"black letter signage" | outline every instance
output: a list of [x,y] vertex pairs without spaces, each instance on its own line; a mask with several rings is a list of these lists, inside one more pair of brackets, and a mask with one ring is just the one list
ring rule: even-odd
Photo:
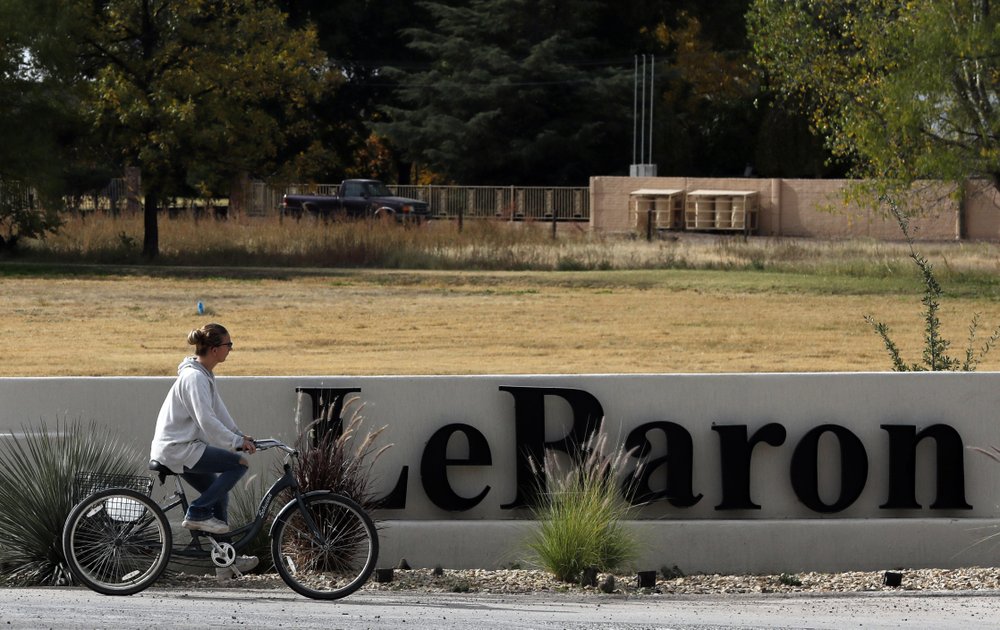
[[937,495],[930,509],[972,509],[965,499],[964,462],[964,447],[961,437],[955,429],[947,425],[937,424],[928,427],[918,433],[915,425],[897,425],[885,424],[880,427],[889,433],[889,498],[880,508],[886,509],[918,509],[922,507],[916,500],[915,492],[916,460],[916,445],[925,438],[933,438],[936,446]]
[[[867,481],[868,467],[868,459],[863,444],[857,436],[844,427],[832,424],[825,424],[808,431],[796,447],[791,461],[791,478],[793,489],[800,500],[812,510],[823,513],[831,513],[840,511],[850,506],[861,494]],[[840,449],[841,486],[839,499],[832,504],[825,504],[819,496],[818,481],[818,450],[820,437],[827,432],[832,433],[839,441]]]
[[[346,395],[350,393],[360,392],[361,388],[316,388],[296,387],[296,393],[307,395],[311,402],[311,422],[315,423],[312,442],[314,446],[325,435],[333,431],[333,438],[339,437],[343,431],[343,423],[341,415]],[[406,501],[408,466],[403,466],[396,484],[390,493],[374,501],[375,505],[382,509],[404,509]]]
[[760,505],[753,503],[750,496],[751,478],[751,461],[754,447],[761,442],[774,446],[782,446],[786,437],[786,432],[783,426],[777,423],[769,423],[758,430],[748,439],[746,425],[715,425],[711,428],[719,434],[720,444],[722,495],[722,502],[714,508],[718,510],[761,509]]
[[[484,435],[472,426],[457,423],[447,425],[436,431],[426,445],[421,461],[421,474],[423,487],[429,499],[440,508],[451,511],[461,511],[470,509],[482,501],[491,488],[488,484],[476,497],[467,498],[458,495],[452,488],[448,479],[448,466],[486,466],[492,464],[490,448]],[[468,456],[463,459],[451,459],[447,457],[448,444],[452,436],[457,433],[464,435],[468,443]]]
[[[584,390],[560,388],[500,386],[498,390],[508,392],[514,397],[515,411],[516,495],[513,501],[501,506],[502,510],[529,506],[538,490],[544,487],[544,478],[541,473],[546,449],[554,449],[569,453],[582,444],[597,430],[604,414],[601,404],[594,396]],[[568,402],[572,410],[573,422],[569,433],[561,439],[550,442],[545,442],[544,396],[557,396]]]
[[[691,507],[702,498],[701,494],[694,496],[692,488],[693,462],[693,445],[691,435],[681,426],[673,422],[659,421],[643,424],[629,433],[625,443],[625,449],[641,460],[632,477],[625,481],[625,493],[634,504],[646,503],[664,497],[675,507]],[[653,448],[648,436],[651,431],[659,431],[663,433],[667,444],[667,452],[664,456],[645,461]],[[650,479],[654,472],[665,466],[666,482],[664,490],[654,492],[650,486]]]

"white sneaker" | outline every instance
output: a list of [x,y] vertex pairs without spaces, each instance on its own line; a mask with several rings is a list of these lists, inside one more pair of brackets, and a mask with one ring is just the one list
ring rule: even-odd
[[240,575],[253,569],[258,565],[259,561],[256,556],[237,556],[232,565],[228,567],[217,567],[215,571],[217,579],[220,583],[226,582],[236,577],[238,572]]
[[230,531],[229,525],[225,522],[219,519],[213,517],[208,519],[198,520],[191,520],[186,518],[182,521],[181,525],[186,528],[194,530],[204,531],[209,533],[218,534],[226,533]]

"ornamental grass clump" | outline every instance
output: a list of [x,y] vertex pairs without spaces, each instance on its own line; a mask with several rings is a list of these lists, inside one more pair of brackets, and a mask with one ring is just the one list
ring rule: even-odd
[[142,470],[138,451],[115,433],[94,423],[77,420],[58,422],[51,432],[44,423],[37,427],[24,427],[21,434],[0,434],[0,505],[4,506],[0,513],[0,583],[13,586],[48,585],[63,583],[68,579],[61,544],[63,525],[73,505],[73,481],[77,472],[135,475]]
[[540,527],[529,546],[540,565],[563,582],[578,582],[585,569],[594,568],[603,572],[619,570],[635,558],[638,545],[633,534],[626,529],[623,522],[632,509],[623,495],[618,481],[628,455],[620,448],[611,455],[606,455],[607,437],[603,426],[574,453],[562,458],[550,452],[545,459],[543,473],[544,487],[540,489],[537,506],[533,510]]
[[335,405],[331,405],[300,434],[297,446],[300,454],[295,473],[302,492],[324,489],[332,490],[353,500],[369,512],[378,507],[372,488],[373,479],[372,468],[380,457],[392,445],[376,446],[386,426],[370,431],[358,440],[363,417],[361,413],[364,406],[356,396],[345,403],[344,408],[355,407],[347,421],[334,416]]

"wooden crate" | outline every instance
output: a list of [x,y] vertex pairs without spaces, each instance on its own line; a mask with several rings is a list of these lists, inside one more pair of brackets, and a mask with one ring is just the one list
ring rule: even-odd
[[657,230],[677,230],[684,229],[684,191],[677,189],[640,189],[630,193],[630,224],[633,229],[644,233],[648,228],[647,224],[651,216],[653,221],[653,228]]
[[712,231],[738,231],[748,234],[755,230],[758,210],[758,191],[718,190],[701,189],[687,193],[685,205],[685,228],[689,230]]

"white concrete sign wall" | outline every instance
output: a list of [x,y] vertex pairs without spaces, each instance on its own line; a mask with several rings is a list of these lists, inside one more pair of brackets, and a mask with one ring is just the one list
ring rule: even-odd
[[[295,440],[298,426],[310,421],[321,391],[361,397],[366,428],[388,426],[380,443],[393,445],[375,468],[378,492],[393,502],[376,516],[384,520],[382,566],[392,566],[403,556],[414,566],[489,567],[525,562],[525,539],[534,529],[526,507],[535,481],[527,457],[561,449],[567,437],[584,438],[603,418],[612,443],[633,449],[629,470],[640,469],[640,490],[648,502],[635,510],[633,526],[644,545],[640,569],[677,565],[686,572],[737,571],[759,572],[996,564],[997,545],[985,539],[1000,525],[1000,465],[967,447],[1000,445],[1000,374],[851,374],[597,375],[389,377],[219,377],[220,391],[241,427],[250,434]],[[116,428],[143,450],[147,449],[157,413],[171,378],[0,378],[0,431],[7,433],[63,418],[95,419]],[[254,470],[267,474],[273,459],[266,453],[254,458]]]

